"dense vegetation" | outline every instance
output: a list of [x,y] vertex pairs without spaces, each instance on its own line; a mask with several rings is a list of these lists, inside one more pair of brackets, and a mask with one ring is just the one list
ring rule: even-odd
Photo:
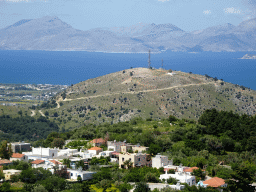
[[36,118],[28,116],[22,116],[22,114],[18,117],[12,117],[8,115],[4,115],[0,116],[0,140],[19,141],[33,141],[41,139],[45,139],[51,132],[55,131],[59,132],[59,126],[55,123],[50,121],[44,117],[40,117],[36,119]]
[[[159,153],[166,155],[172,160],[175,165],[183,164],[185,166],[198,166],[200,169],[192,173],[196,176],[197,181],[205,177],[201,169],[205,169],[209,176],[216,176],[224,179],[228,182],[229,190],[242,190],[246,187],[247,191],[251,191],[250,183],[255,182],[256,164],[256,139],[254,135],[256,127],[256,116],[239,115],[232,112],[218,111],[215,108],[204,112],[197,122],[193,120],[179,119],[170,115],[168,119],[157,120],[136,118],[126,122],[121,122],[114,124],[89,125],[64,133],[58,133],[57,125],[55,131],[45,136],[46,139],[41,139],[33,143],[34,146],[38,146],[51,147],[64,145],[64,140],[71,139],[76,139],[69,145],[75,148],[80,148],[87,145],[87,140],[102,137],[107,137],[111,140],[124,141],[135,144],[139,144],[149,147],[148,153],[152,155]],[[142,182],[159,182],[159,175],[163,173],[163,169],[143,168],[131,168],[127,170],[118,169],[115,165],[111,168],[99,168],[98,164],[108,164],[110,159],[97,159],[93,158],[90,170],[98,172],[92,181],[85,183],[79,183],[71,186],[61,180],[55,175],[48,176],[44,179],[37,179],[37,182],[29,183],[27,180],[25,186],[28,191],[33,188],[42,187],[47,188],[46,183],[51,181],[53,186],[59,186],[59,191],[63,185],[71,191],[88,190],[89,184],[94,190],[101,189],[107,189],[124,191],[131,186],[127,182],[136,182],[139,188],[145,186]],[[22,117],[14,118],[1,116],[0,126],[5,125],[10,128],[14,125],[12,130],[14,134],[17,129],[18,123],[13,123],[17,118],[20,127],[25,127],[25,125],[31,125],[32,129],[34,124],[39,124],[44,123],[49,126],[50,122],[45,118],[36,119],[29,117]],[[195,188],[187,187],[186,191],[199,191]],[[171,179],[166,182],[175,184],[177,181]],[[202,191],[208,191],[211,189],[199,189]],[[61,186],[53,183],[60,182]],[[238,179],[235,183],[233,178]],[[19,165],[21,169],[24,165]],[[26,169],[31,171],[36,175],[31,169]]]

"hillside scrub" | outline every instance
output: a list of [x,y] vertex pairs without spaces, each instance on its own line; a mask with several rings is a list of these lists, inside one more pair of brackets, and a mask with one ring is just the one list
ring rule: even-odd
[[45,139],[51,132],[55,131],[59,132],[59,128],[58,125],[54,122],[50,121],[46,118],[42,116],[38,118],[36,118],[28,116],[12,117],[8,115],[3,115],[1,116],[0,117],[0,128],[1,132],[0,135],[0,139],[3,139],[11,141],[35,141],[41,139]]
[[[245,87],[224,82],[212,77],[177,71],[171,76],[167,70],[157,69],[152,70],[145,68],[134,68],[125,70],[125,74],[121,71],[81,82],[68,88],[51,100],[41,105],[41,110],[49,112],[49,118],[55,121],[64,130],[78,128],[84,125],[94,124],[97,125],[106,123],[113,124],[128,121],[136,117],[142,117],[144,120],[150,118],[155,120],[168,118],[171,115],[180,119],[184,118],[189,119],[198,120],[205,110],[215,108],[218,110],[230,111],[231,110],[239,114],[253,115],[256,111],[256,106],[254,99],[256,96],[256,92]],[[63,104],[56,107],[57,101]],[[65,92],[65,99],[62,99]]]

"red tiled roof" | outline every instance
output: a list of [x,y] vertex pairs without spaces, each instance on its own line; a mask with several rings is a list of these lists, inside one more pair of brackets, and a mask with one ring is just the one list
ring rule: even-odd
[[112,155],[117,155],[117,156],[121,153],[116,152],[112,152]]
[[95,150],[98,151],[103,149],[98,147],[97,147],[93,147],[87,150]]
[[164,171],[175,170],[177,169],[169,168],[164,168]]
[[197,167],[193,167],[189,168],[184,168],[184,172],[193,172],[193,170],[196,170],[200,168]]
[[12,158],[22,158],[24,155],[25,154],[13,153],[12,156]]
[[31,164],[40,164],[46,162],[43,160],[34,160],[36,161],[32,161]]
[[1,161],[0,159],[0,165],[3,164],[8,164],[12,163],[12,162],[6,159],[2,159]]
[[55,165],[59,164],[63,164],[59,162],[60,161],[52,160],[48,160],[51,162],[55,164]]
[[225,184],[225,180],[221,178],[215,177],[214,178],[204,181],[203,184],[208,184],[208,186],[213,187],[219,187]]
[[93,139],[93,140],[89,142],[93,143],[105,143],[105,142],[102,138],[96,138],[98,139]]

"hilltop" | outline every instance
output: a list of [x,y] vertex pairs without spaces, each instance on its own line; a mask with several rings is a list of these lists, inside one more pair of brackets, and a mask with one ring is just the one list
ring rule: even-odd
[[89,123],[98,124],[106,122],[113,123],[130,120],[135,117],[150,118],[155,119],[166,118],[170,115],[180,118],[187,118],[197,120],[203,112],[207,109],[215,108],[219,110],[233,111],[240,114],[244,113],[250,115],[254,115],[256,111],[256,104],[254,99],[256,98],[256,91],[241,86],[227,83],[212,77],[177,71],[171,72],[167,70],[159,69],[135,68],[133,69],[128,69],[114,73],[109,74],[75,84],[56,96],[50,101],[41,106],[41,111],[50,118],[58,122],[61,128],[75,128]]

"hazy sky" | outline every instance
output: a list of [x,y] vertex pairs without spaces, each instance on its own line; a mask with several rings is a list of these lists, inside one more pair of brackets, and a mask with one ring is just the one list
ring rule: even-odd
[[140,22],[145,23],[153,23],[158,24],[171,23],[186,31],[200,30],[211,26],[228,23],[236,25],[247,19],[256,17],[256,0],[0,0],[0,29],[8,26],[22,19],[33,19],[45,16],[56,16],[65,22],[77,29],[86,30],[99,27],[112,27],[129,26],[134,25]]

